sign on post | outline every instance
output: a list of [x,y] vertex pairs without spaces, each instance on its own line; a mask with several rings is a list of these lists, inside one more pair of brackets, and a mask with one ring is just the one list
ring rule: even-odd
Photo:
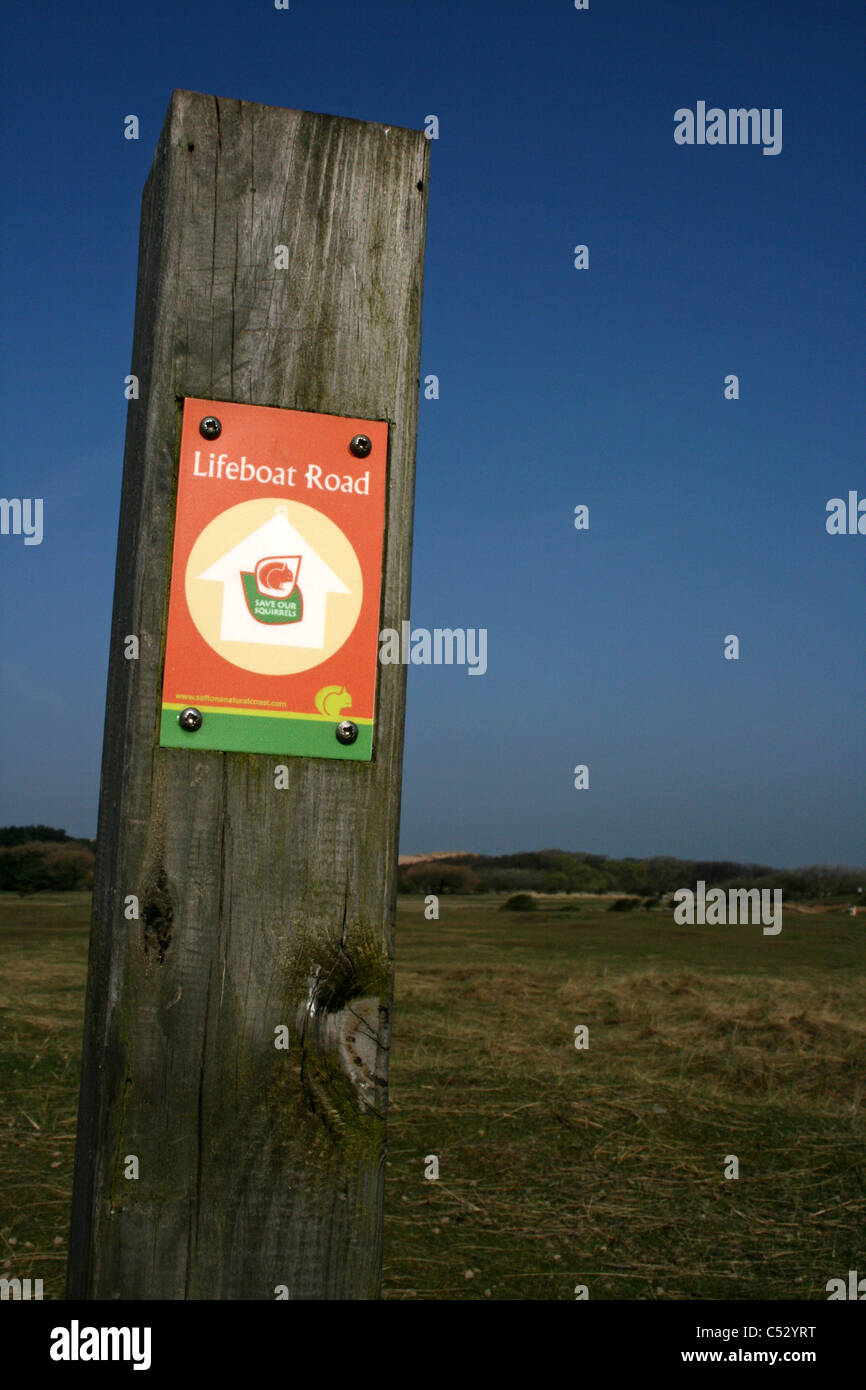
[[368,760],[372,757],[387,468],[388,424],[314,413],[187,398],[183,413],[163,689],[160,742],[162,746]]
[[129,402],[110,654],[67,1295],[87,1299],[371,1299],[379,1292],[405,667],[377,662],[378,632],[408,620],[428,145],[424,132],[175,91],[144,192],[132,365],[142,391]]

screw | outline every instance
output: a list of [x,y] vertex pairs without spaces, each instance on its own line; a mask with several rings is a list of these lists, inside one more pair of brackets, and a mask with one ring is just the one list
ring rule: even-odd
[[215,439],[220,435],[222,428],[221,422],[217,417],[211,416],[207,416],[202,419],[199,427],[201,435],[205,438],[211,440]]
[[358,736],[358,728],[356,724],[348,720],[344,720],[339,723],[336,729],[336,736],[339,742],[343,744],[350,744],[354,743]]
[[349,445],[350,452],[355,456],[361,458],[365,458],[371,453],[372,447],[372,442],[368,436],[364,435],[356,435],[351,441]]
[[202,725],[203,721],[203,717],[200,711],[193,707],[188,707],[178,714],[178,722],[183,729],[189,732],[196,732]]

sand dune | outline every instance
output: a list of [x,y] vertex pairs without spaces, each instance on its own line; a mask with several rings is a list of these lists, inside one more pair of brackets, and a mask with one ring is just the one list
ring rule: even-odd
[[400,855],[398,859],[399,866],[405,866],[444,858],[447,859],[467,857],[473,857],[474,851],[437,851],[424,854],[418,854]]

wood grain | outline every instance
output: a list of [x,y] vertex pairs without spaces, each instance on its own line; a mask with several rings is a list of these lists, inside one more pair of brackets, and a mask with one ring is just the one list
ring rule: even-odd
[[[161,671],[171,552],[180,398],[192,396],[388,420],[391,426],[382,625],[396,628],[408,616],[422,287],[429,145],[421,132],[177,91],[173,95],[143,199],[133,360],[142,395],[129,406],[118,544],[68,1286],[71,1299],[273,1299],[279,1285],[294,1299],[370,1299],[379,1292],[392,953],[405,686],[403,666],[380,666],[373,763],[163,749],[157,745]],[[124,635],[140,634],[140,660],[124,660]],[[284,1023],[291,1030],[289,1051],[274,1049],[274,1029]],[[274,790],[274,766],[289,763],[289,789]],[[139,896],[141,919],[125,920],[124,898]],[[273,268],[277,244],[289,247],[289,269]],[[139,1179],[124,1177],[126,1155],[139,1158]]]

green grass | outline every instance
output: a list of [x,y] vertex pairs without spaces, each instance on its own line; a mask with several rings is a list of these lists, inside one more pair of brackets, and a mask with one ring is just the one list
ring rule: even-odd
[[[587,1284],[591,1299],[825,1299],[827,1279],[866,1268],[863,1102],[866,1083],[865,919],[834,909],[808,914],[786,909],[782,934],[765,938],[759,927],[677,927],[668,911],[607,912],[608,903],[590,899],[543,899],[533,913],[502,912],[503,897],[441,897],[439,922],[425,920],[422,897],[399,900],[383,1291],[387,1299],[573,1299],[575,1284]],[[45,1296],[62,1298],[86,958],[88,895],[0,896],[0,1273],[44,1278]],[[722,1176],[728,1153],[739,1156],[739,1180]],[[589,1026],[589,1049],[574,1049],[574,1027]],[[438,1181],[423,1177],[427,1154],[439,1159]]]

